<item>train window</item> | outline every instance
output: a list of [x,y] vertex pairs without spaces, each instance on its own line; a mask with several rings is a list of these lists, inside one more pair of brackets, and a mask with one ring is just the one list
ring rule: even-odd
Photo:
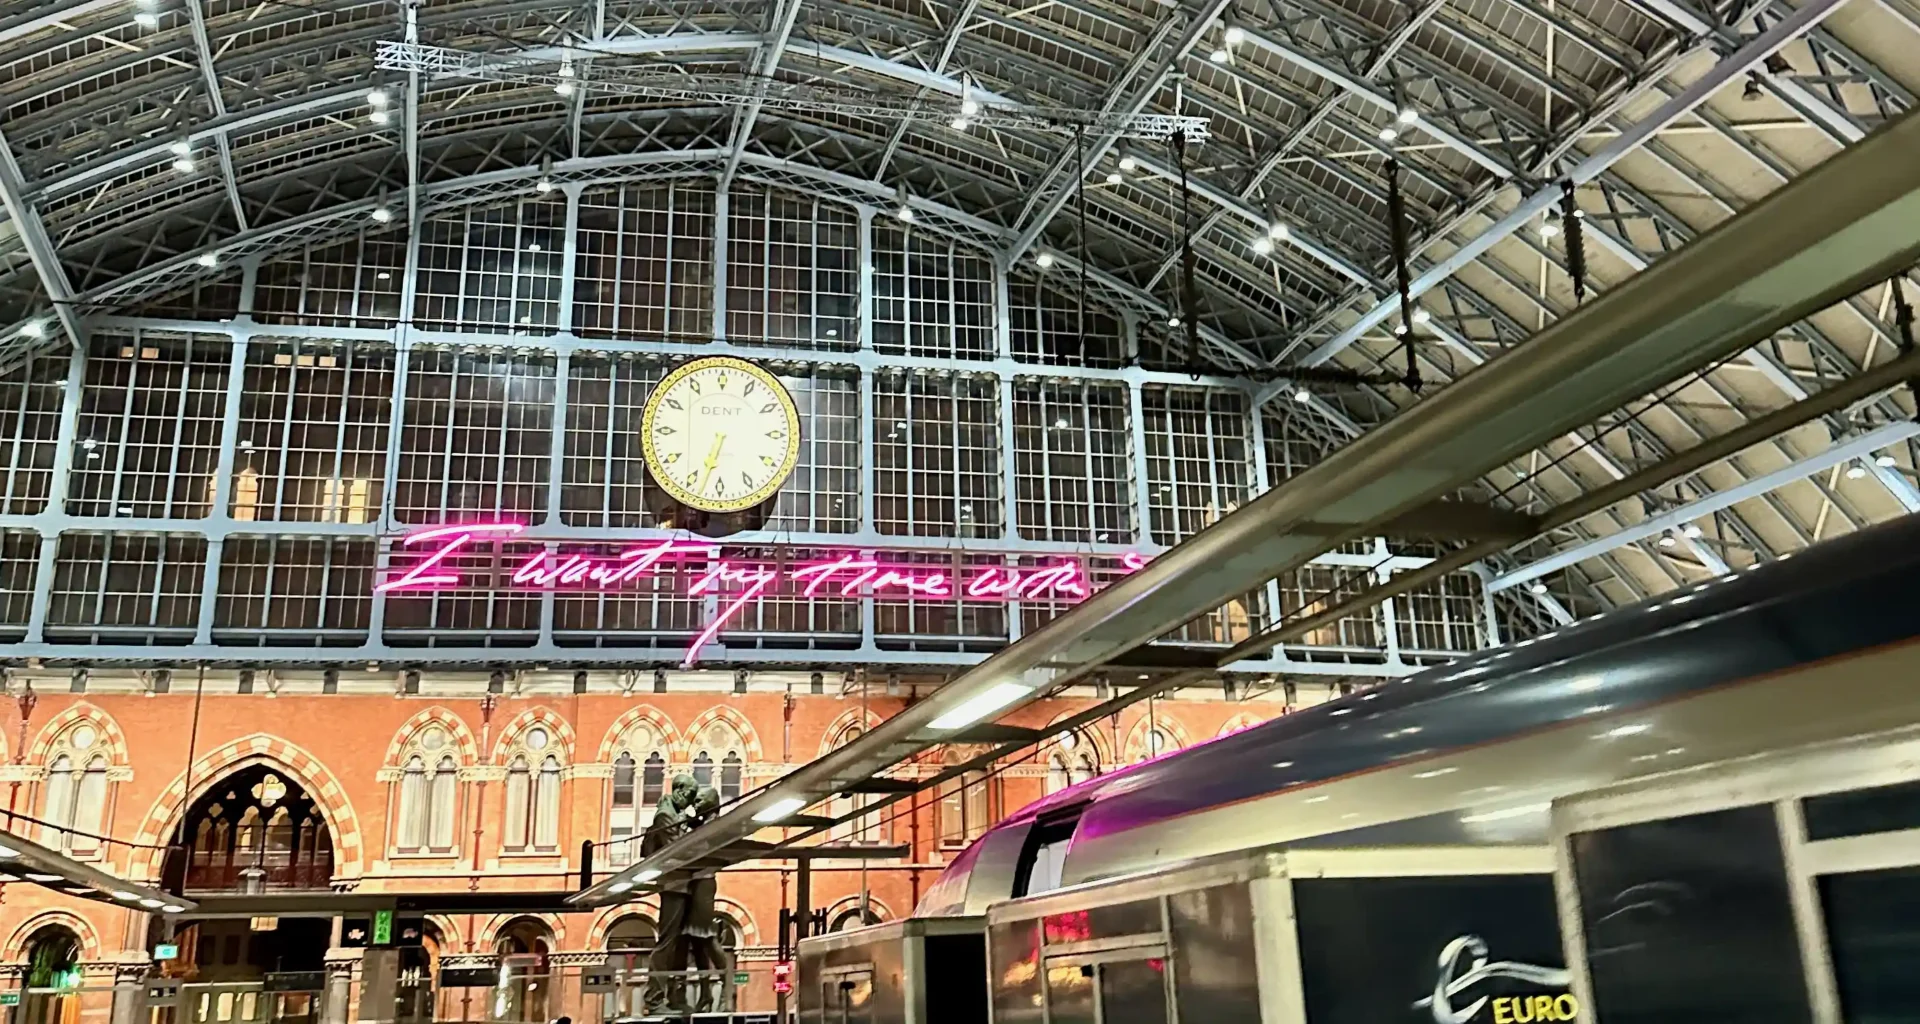
[[1066,812],[1036,821],[1029,829],[1017,863],[1012,895],[1016,897],[1049,891],[1060,887],[1063,875],[1065,857],[1079,819],[1081,807],[1075,807]]
[[1913,907],[1920,904],[1920,868],[1906,867],[1875,871],[1823,876],[1818,879],[1820,898],[1844,1021],[1891,1021],[1912,1018],[1912,1007],[1920,1000],[1920,974],[1911,967],[1920,954],[1920,935],[1912,926]]
[[1896,784],[1809,797],[1802,802],[1808,840],[1813,841],[1920,828],[1920,780]]

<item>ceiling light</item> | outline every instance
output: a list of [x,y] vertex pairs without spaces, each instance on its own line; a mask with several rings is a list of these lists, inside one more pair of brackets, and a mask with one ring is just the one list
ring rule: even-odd
[[1742,98],[1748,102],[1754,102],[1760,100],[1763,95],[1762,85],[1758,76],[1750,76],[1743,87]]
[[978,102],[970,97],[963,100],[961,107],[961,114],[966,117],[970,117],[978,114],[980,110],[980,106]]
[[1228,61],[1230,57],[1229,51],[1224,48],[1213,50],[1210,56],[1210,60],[1215,63],[1224,63]]
[[153,29],[157,27],[158,21],[157,16],[152,13],[143,11],[135,14],[134,19],[135,24],[141,28],[146,29]]
[[1549,588],[1544,584],[1536,581],[1531,584],[1529,588],[1529,592],[1537,596],[1546,594]]
[[1893,468],[1896,464],[1895,458],[1889,454],[1881,454],[1876,458],[1875,463],[1879,468]]
[[39,339],[44,338],[47,333],[47,327],[45,321],[39,320],[33,320],[24,324],[21,329],[21,333],[30,338]]
[[1303,387],[1295,390],[1293,394],[1293,400],[1298,403],[1308,403],[1311,399],[1311,393]]
[[1608,731],[1604,736],[1615,738],[1630,736],[1648,732],[1651,727],[1646,724],[1631,724],[1617,727]]
[[1066,417],[1061,417],[1055,421],[1054,426],[1059,429],[1065,429],[1071,425]]
[[1703,532],[1697,524],[1689,523],[1684,527],[1682,532],[1685,537],[1689,539],[1697,539],[1701,537]]
[[1033,692],[1031,687],[1015,682],[999,682],[964,700],[928,724],[930,729],[945,731],[956,730],[972,724],[1014,703]]
[[752,816],[754,821],[764,823],[776,822],[787,818],[807,805],[808,801],[800,797],[788,797],[780,799]]
[[910,207],[904,203],[897,208],[895,216],[901,221],[910,222],[914,219],[914,213]]
[[113,893],[116,898],[124,900],[137,902],[140,898],[139,894],[130,891],[120,890]]
[[1849,466],[1845,474],[1848,479],[1859,479],[1865,476],[1867,471],[1862,465],[1856,463]]
[[1412,777],[1416,779],[1424,779],[1442,776],[1458,771],[1457,767],[1450,766],[1416,773]]
[[648,869],[638,872],[634,877],[635,882],[640,883],[647,883],[659,878],[662,873],[659,869]]
[[536,181],[536,191],[543,193],[547,193],[553,190],[554,185],[550,178],[543,176]]
[[1675,546],[1677,542],[1671,534],[1662,535],[1658,543],[1661,548],[1671,548]]
[[23,874],[27,879],[38,882],[59,882],[65,880],[64,876],[58,874],[31,872],[27,872]]
[[173,169],[181,173],[191,173],[195,168],[195,163],[190,158],[184,157],[176,158],[172,163]]
[[950,121],[950,127],[954,130],[959,131],[963,131],[967,129],[969,125],[969,121],[964,117],[956,117]]
[[1320,795],[1309,798],[1303,802],[1310,804],[1322,803],[1330,800],[1330,796]]
[[376,89],[369,92],[366,97],[367,101],[371,106],[378,107],[383,107],[387,105],[389,101],[389,95],[384,89]]
[[527,251],[534,253],[542,252],[542,246],[537,242],[530,242],[527,247]]
[[1378,136],[1381,140],[1389,143],[1394,141],[1398,138],[1399,132],[1394,126],[1389,125],[1381,128],[1378,133]]
[[1415,324],[1425,324],[1431,321],[1431,314],[1428,310],[1421,308],[1414,311],[1412,319]]
[[612,882],[607,887],[608,891],[612,893],[623,893],[629,890],[633,887],[633,883],[629,881],[621,880]]
[[1036,256],[1035,261],[1036,265],[1042,269],[1046,269],[1052,267],[1055,261],[1055,257],[1049,252],[1041,252]]
[[170,153],[178,157],[183,157],[190,156],[192,149],[190,143],[186,141],[176,141],[169,146]]
[[1119,164],[1120,171],[1130,173],[1136,170],[1137,166],[1137,161],[1133,158],[1129,156],[1120,159]]
[[381,223],[386,223],[392,220],[393,216],[392,211],[384,206],[375,207],[371,212],[371,218],[375,221]]
[[371,112],[370,119],[372,123],[383,125],[388,123],[391,119],[390,115],[385,109],[376,109]]
[[1106,177],[1106,182],[1110,185],[1119,185],[1123,183],[1125,179],[1124,175],[1120,171],[1115,171],[1109,173]]
[[1398,123],[1409,126],[1418,122],[1420,115],[1418,111],[1411,107],[1403,107],[1398,111],[1397,118]]
[[554,85],[554,90],[559,96],[566,97],[571,96],[575,90],[574,83],[570,80],[564,80]]
[[1539,230],[1540,237],[1544,239],[1550,239],[1558,235],[1560,231],[1559,226],[1550,221],[1543,222]]
[[1230,26],[1225,29],[1224,40],[1228,46],[1236,46],[1245,41],[1245,33],[1243,29],[1237,26]]
[[199,265],[206,268],[215,268],[218,264],[218,258],[216,254],[212,253],[204,253],[197,257],[195,262]]
[[1255,253],[1262,255],[1267,255],[1273,252],[1274,246],[1272,239],[1266,236],[1262,236],[1257,238],[1251,243],[1251,247]]
[[1286,241],[1290,236],[1290,227],[1284,223],[1276,222],[1269,226],[1268,233],[1269,237],[1277,241]]
[[168,904],[162,907],[164,913],[174,914],[183,912],[187,909],[184,905],[176,904]]

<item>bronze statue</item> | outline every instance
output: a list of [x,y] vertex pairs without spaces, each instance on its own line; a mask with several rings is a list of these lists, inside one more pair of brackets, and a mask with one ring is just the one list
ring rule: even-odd
[[[685,989],[673,975],[683,970],[688,955],[686,932],[689,894],[686,882],[663,880],[658,888],[659,918],[656,944],[649,959],[649,979],[646,1002],[649,1009],[665,1009],[671,1012],[687,1012],[683,997]],[[647,857],[689,833],[696,824],[693,814],[699,787],[692,775],[680,774],[673,777],[669,790],[657,804],[653,818],[641,841],[641,857]]]
[[[683,934],[693,970],[721,972],[717,985],[711,979],[703,980],[696,990],[702,994],[695,1002],[695,1010],[716,1011],[726,1008],[723,996],[731,961],[719,938],[719,925],[715,911],[717,880],[709,873],[697,876],[690,882]],[[691,817],[695,828],[717,816],[721,800],[717,788],[706,786],[699,789]]]

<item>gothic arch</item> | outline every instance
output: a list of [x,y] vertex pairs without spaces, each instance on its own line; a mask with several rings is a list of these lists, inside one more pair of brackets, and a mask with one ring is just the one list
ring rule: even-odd
[[822,733],[819,751],[819,756],[825,756],[845,742],[845,736],[848,731],[856,726],[861,728],[863,732],[870,731],[884,721],[883,717],[869,710],[865,710],[855,707],[847,710],[833,720]]
[[25,960],[27,945],[34,933],[47,925],[57,925],[71,930],[81,941],[80,961],[98,961],[104,957],[97,931],[83,918],[67,910],[45,910],[28,917],[13,932],[5,945],[5,960],[11,964]]
[[716,722],[723,722],[733,729],[741,740],[744,760],[750,764],[764,761],[764,755],[756,732],[746,717],[732,707],[725,705],[716,705],[709,708],[694,719],[681,739],[676,760],[681,763],[690,763],[699,747],[701,732]]
[[426,915],[427,922],[437,928],[443,942],[441,953],[450,953],[464,950],[465,933],[458,927],[456,915]]
[[[67,730],[83,721],[91,723],[99,732],[112,765],[116,767],[126,767],[130,761],[125,735],[113,717],[95,705],[83,701],[74,704],[52,717],[37,734],[26,759],[28,764],[43,765],[54,742]],[[0,738],[0,751],[4,751],[4,738]]]
[[740,947],[746,947],[760,945],[757,927],[751,914],[744,905],[725,897],[716,897],[716,910],[723,911],[740,927]]
[[[325,817],[334,844],[336,876],[342,879],[357,880],[364,874],[363,847],[359,823],[342,784],[326,766],[305,749],[283,738],[258,733],[222,744],[196,761],[192,767],[193,791],[187,792],[186,772],[174,777],[145,816],[134,842],[159,847],[188,807],[233,771],[257,763],[269,764],[291,776],[313,798]],[[135,849],[128,869],[134,878],[158,878],[162,849]]]
[[513,718],[502,731],[491,754],[493,764],[505,764],[511,750],[524,732],[536,725],[544,725],[558,742],[558,750],[564,763],[574,764],[576,737],[573,728],[559,713],[550,708],[542,706],[528,709]]
[[[855,894],[837,900],[827,908],[825,918],[829,924],[842,914],[858,907],[861,901],[859,895]],[[890,907],[881,898],[869,894],[868,901],[869,911],[883,921],[892,920],[894,915]]]
[[1229,718],[1220,728],[1216,736],[1223,737],[1252,727],[1264,723],[1267,719],[1249,712],[1242,711]]
[[418,732],[430,725],[439,724],[451,734],[458,750],[458,759],[461,764],[470,765],[479,763],[479,755],[477,742],[471,730],[460,716],[450,709],[440,706],[432,706],[414,715],[395,732],[382,763],[385,767],[398,767],[406,747]]
[[553,953],[566,949],[566,930],[563,916],[550,913],[515,912],[495,914],[486,920],[485,926],[475,933],[476,949],[480,951],[491,952],[501,930],[514,921],[524,919],[539,921],[546,927],[553,940]]
[[604,949],[608,932],[623,918],[637,914],[646,916],[656,922],[659,918],[659,910],[656,897],[650,894],[642,899],[617,904],[604,908],[595,915],[588,933],[585,949],[595,951]]
[[657,745],[662,751],[670,753],[680,749],[684,741],[672,721],[664,712],[649,704],[641,704],[629,709],[617,718],[607,731],[600,746],[597,759],[599,763],[610,763],[615,757],[623,739],[634,726],[644,722],[660,737]]
[[1158,752],[1163,755],[1177,749],[1184,749],[1192,745],[1192,740],[1184,726],[1177,720],[1168,716],[1141,714],[1127,731],[1125,740],[1121,748],[1125,760],[1131,762],[1138,754],[1150,753],[1148,746],[1148,734],[1150,729],[1158,731],[1173,742],[1173,746]]
[[[1117,766],[1118,762],[1114,756],[1112,739],[1107,730],[1100,728],[1097,723],[1090,723],[1075,731],[1076,742],[1092,744],[1101,770],[1108,771]],[[1059,723],[1080,713],[1076,710],[1062,712],[1054,717],[1043,730],[1048,738],[1042,742],[1051,747],[1060,731]]]

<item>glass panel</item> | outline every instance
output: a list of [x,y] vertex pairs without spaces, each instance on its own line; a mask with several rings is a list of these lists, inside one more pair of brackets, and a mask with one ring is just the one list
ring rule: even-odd
[[1099,986],[1102,1024],[1166,1024],[1168,1017],[1165,984],[1165,960],[1151,959],[1106,963],[1099,965]]
[[1920,780],[1897,784],[1812,797],[1803,800],[1807,838],[1812,841],[1858,835],[1920,828]]
[[1031,920],[992,926],[990,930],[990,974],[994,1005],[994,1024],[1039,1024],[1043,1017],[1039,969],[1039,948],[1037,922]]
[[1096,1017],[1092,968],[1076,964],[1063,965],[1050,961],[1046,971],[1047,1005],[1050,1024],[1096,1024]]
[[1580,896],[1595,1006],[1588,1011],[1613,1024],[1690,1024],[1703,1019],[1802,1023],[1811,1017],[1774,811],[1764,804],[1574,835],[1572,856]]
[[1887,870],[1820,877],[1818,881],[1843,1020],[1851,1024],[1888,1024],[1913,1020],[1920,1003],[1920,935],[1920,867],[1903,867]]

